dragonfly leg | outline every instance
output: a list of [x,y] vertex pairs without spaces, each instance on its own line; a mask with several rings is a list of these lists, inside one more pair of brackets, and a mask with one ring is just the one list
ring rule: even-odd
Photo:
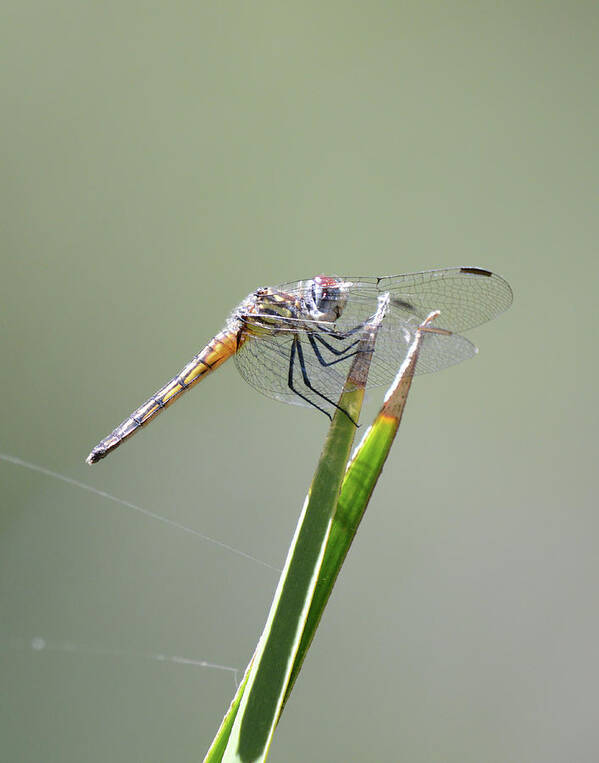
[[[343,350],[336,350],[330,346],[330,345],[317,335],[308,334],[308,338],[314,352],[320,364],[325,367],[328,367],[352,357],[366,350],[356,350],[347,354],[344,354],[359,342],[357,340]],[[342,356],[330,361],[326,361],[323,357],[317,344],[317,340],[321,342],[328,349],[337,356]]]
[[[321,412],[325,414],[331,421],[333,417],[324,409],[315,403],[306,396],[299,392],[294,386],[293,380],[295,360],[297,351],[296,348],[296,343],[300,344],[299,341],[296,337],[292,343],[290,356],[288,376],[288,386],[291,390],[294,393]],[[303,356],[299,363],[303,366]]]
[[317,340],[332,353],[337,356],[341,356],[350,357],[351,355],[344,356],[351,348],[358,344],[359,340],[357,339],[343,349],[340,350],[335,348],[324,339],[320,334],[308,333],[309,338],[312,345],[313,340]]
[[[295,337],[292,347],[292,359],[297,354],[304,383],[312,392],[320,397],[338,410],[345,414],[356,427],[358,425],[345,410],[332,400],[322,393],[317,390],[311,383],[305,366],[303,351],[299,337]],[[321,410],[323,409],[320,408],[311,401],[308,401],[313,405]],[[295,347],[296,353],[293,352],[293,347]],[[305,399],[308,399],[301,395],[299,395]],[[295,389],[293,391],[297,393]]]
[[351,329],[344,331],[337,331],[321,326],[319,328],[320,333],[325,333],[329,337],[336,340],[344,340],[355,334],[363,329],[365,325],[372,321],[373,317],[371,315],[368,319],[358,324]]

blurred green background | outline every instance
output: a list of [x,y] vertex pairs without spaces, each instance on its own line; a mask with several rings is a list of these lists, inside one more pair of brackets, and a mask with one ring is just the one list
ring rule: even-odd
[[[272,761],[596,762],[599,752],[596,689],[598,679],[597,356],[596,300],[599,182],[599,8],[592,2],[145,3],[5,0],[0,11],[0,141],[1,451],[94,486],[246,552],[276,567],[281,566],[327,428],[324,416],[261,397],[227,365],[104,463],[90,469],[83,461],[92,446],[198,351],[240,300],[256,287],[318,274],[384,275],[444,265],[479,265],[507,277],[516,292],[512,311],[470,335],[482,350],[475,360],[415,382],[399,437],[272,745]],[[66,483],[1,460],[0,566],[1,754],[6,761],[189,761],[201,759],[234,692],[232,672],[150,658],[162,654],[244,669],[262,627],[277,578],[274,570]]]

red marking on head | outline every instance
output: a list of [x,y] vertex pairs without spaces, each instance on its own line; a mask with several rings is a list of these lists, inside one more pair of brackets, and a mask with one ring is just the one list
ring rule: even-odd
[[338,286],[340,282],[337,278],[332,277],[323,275],[319,275],[314,278],[314,281],[319,285],[325,288],[328,287],[333,287]]

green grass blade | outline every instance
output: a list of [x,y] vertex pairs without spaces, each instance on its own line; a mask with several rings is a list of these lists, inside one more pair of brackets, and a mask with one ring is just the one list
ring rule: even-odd
[[253,657],[247,668],[243,679],[238,688],[236,693],[216,735],[204,759],[204,763],[217,763],[223,760],[223,757],[239,707],[244,692],[248,682],[251,667],[253,663]]
[[[367,430],[350,463],[343,481],[340,495],[312,602],[289,682],[285,702],[290,694],[337,578],[382,470],[398,429],[410,388],[423,332],[418,331],[406,357],[391,387],[387,393],[382,407],[371,427]],[[421,326],[425,329],[438,313],[432,313]]]
[[388,304],[388,297],[380,300],[379,309],[371,322],[365,326],[339,405],[331,424],[312,484],[304,505],[263,633],[258,644],[245,689],[238,693],[240,700],[237,706],[231,708],[211,748],[211,760],[238,761],[258,761],[266,758],[286,693],[318,577],[356,429],[354,423],[359,417],[371,358],[377,331]]

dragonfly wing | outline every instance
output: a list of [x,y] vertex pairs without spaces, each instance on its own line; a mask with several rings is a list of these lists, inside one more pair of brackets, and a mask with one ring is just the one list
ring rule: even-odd
[[422,320],[433,310],[440,310],[441,314],[435,324],[459,334],[492,319],[510,307],[513,296],[509,284],[501,277],[487,270],[475,267],[454,267],[379,278],[366,278],[346,279],[351,282],[349,303],[372,303],[373,290],[378,294],[389,292],[396,317],[406,320],[412,317]]
[[[441,311],[432,327],[448,329],[452,334],[425,333],[416,367],[416,374],[434,372],[472,357],[477,352],[476,347],[459,333],[492,319],[510,306],[512,299],[511,287],[498,275],[477,267],[456,267],[378,278],[338,278],[344,303],[341,313],[335,323],[323,323],[304,315],[282,317],[274,333],[252,334],[237,352],[236,362],[242,376],[260,392],[281,401],[303,405],[314,405],[330,412],[335,408],[353,359],[353,352],[360,337],[359,327],[375,314],[380,294],[388,293],[390,297],[388,311],[378,333],[367,386],[374,387],[389,384],[403,362],[420,324],[433,310]],[[279,293],[309,302],[312,280],[284,284],[276,289]]]
[[[415,337],[415,332],[418,325],[406,325],[400,330],[389,330],[388,324],[383,324],[377,338],[369,375],[367,387],[375,387],[389,384],[397,373]],[[416,374],[430,373],[438,371],[471,358],[478,352],[476,346],[466,338],[458,334],[440,334],[427,332],[423,337],[415,370]]]
[[[299,330],[294,333],[285,332],[280,334],[255,336],[243,343],[235,356],[236,365],[243,378],[260,393],[286,403],[316,407],[333,414],[354,358],[355,344],[358,334],[337,342],[326,334],[321,336],[313,332]],[[415,336],[415,327],[404,327],[403,332],[391,331],[383,324],[378,333],[366,389],[390,384],[397,373]],[[436,371],[469,358],[476,354],[476,348],[468,339],[456,334],[444,334],[426,333],[423,339],[416,368],[416,374]],[[301,348],[293,351],[293,344],[296,340]]]
[[[236,365],[243,378],[260,393],[286,403],[317,407],[329,413],[333,412],[340,395],[348,373],[352,358],[330,366],[323,365],[316,355],[305,331],[297,331],[293,333],[285,332],[274,335],[264,335],[251,337],[241,346],[235,356]],[[293,343],[299,341],[300,349],[293,350]]]

